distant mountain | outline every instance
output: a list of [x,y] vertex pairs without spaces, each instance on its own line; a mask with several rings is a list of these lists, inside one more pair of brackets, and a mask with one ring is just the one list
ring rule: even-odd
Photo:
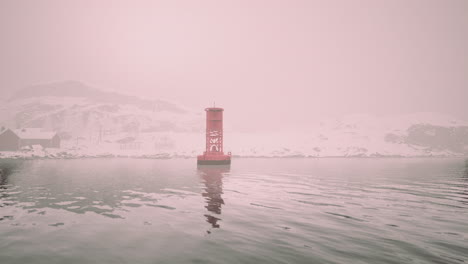
[[89,138],[98,137],[102,138],[102,134],[110,135],[127,134],[136,134],[142,132],[174,132],[200,130],[202,122],[194,122],[202,117],[174,103],[161,100],[150,100],[137,97],[102,91],[79,82],[70,81],[66,82],[48,84],[28,87],[17,92],[0,108],[0,120],[2,125],[14,128],[25,127],[37,127],[59,131],[64,139],[80,137]]
[[282,156],[299,157],[303,156],[322,157],[406,157],[429,156],[459,156],[468,155],[468,123],[445,115],[434,113],[413,113],[415,114],[392,116],[350,115],[337,119],[320,120],[311,124],[306,131],[295,131],[265,134],[237,134],[229,135],[225,142],[231,142],[233,153],[242,156]]
[[[0,125],[12,128],[31,127],[59,131],[65,148],[79,150],[78,156],[93,153],[127,153],[127,146],[140,154],[150,155],[155,152],[160,152],[194,156],[202,152],[204,147],[204,129],[205,121],[202,111],[194,112],[180,105],[162,100],[152,100],[115,93],[102,91],[79,82],[70,81],[29,87],[19,91],[0,106]],[[311,120],[306,129],[294,129],[289,132],[245,133],[229,130],[225,131],[225,150],[239,156],[270,157],[376,157],[455,156],[468,155],[468,123],[448,116],[436,113],[415,113],[415,114],[391,116],[355,115],[348,115],[338,119]]]
[[180,113],[184,113],[185,110],[172,103],[160,100],[150,100],[144,99],[134,96],[123,95],[115,92],[107,92],[96,89],[77,81],[66,81],[40,85],[30,86],[16,92],[9,100],[10,102],[23,99],[42,97],[57,97],[80,98],[84,98],[97,103],[122,104],[129,104],[137,106],[145,110],[151,110],[156,109]]

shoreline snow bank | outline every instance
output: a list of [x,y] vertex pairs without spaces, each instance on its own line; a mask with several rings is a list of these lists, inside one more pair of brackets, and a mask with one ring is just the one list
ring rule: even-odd
[[[101,152],[87,153],[62,150],[56,150],[44,149],[40,151],[20,151],[0,152],[0,159],[54,159],[66,159],[115,158],[149,159],[171,159],[182,158],[187,159],[196,158],[197,154],[193,154],[172,152],[146,153],[119,153]],[[287,159],[292,158],[310,158],[314,159],[329,158],[360,158],[364,159],[381,158],[468,158],[468,156],[460,154],[443,152],[439,153],[428,153],[424,155],[387,155],[376,152],[376,153],[349,155],[328,155],[324,156],[314,155],[307,155],[300,153],[283,153],[279,156],[278,153],[266,154],[261,153],[255,154],[233,155],[233,158],[283,158]]]

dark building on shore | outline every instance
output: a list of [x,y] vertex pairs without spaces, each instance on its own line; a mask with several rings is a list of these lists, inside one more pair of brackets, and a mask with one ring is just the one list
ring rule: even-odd
[[21,129],[14,129],[16,130],[7,129],[1,132],[0,133],[0,151],[15,151],[19,150],[24,147],[28,146],[39,145],[45,148],[60,148],[60,138],[56,132],[45,132],[38,128],[25,128]]
[[11,130],[7,129],[0,132],[0,151],[15,151],[19,149],[20,147],[19,143],[20,139],[18,135]]

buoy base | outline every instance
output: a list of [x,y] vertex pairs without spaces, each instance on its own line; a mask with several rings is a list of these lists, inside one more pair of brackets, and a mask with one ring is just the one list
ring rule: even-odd
[[231,155],[210,155],[204,154],[206,155],[199,155],[197,158],[197,164],[200,165],[230,165],[231,163]]
[[198,160],[197,163],[199,165],[229,165],[231,164],[231,160]]

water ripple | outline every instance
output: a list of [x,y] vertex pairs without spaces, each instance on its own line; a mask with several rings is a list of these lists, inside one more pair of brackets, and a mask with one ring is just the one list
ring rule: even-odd
[[8,175],[2,176],[0,188],[0,253],[2,263],[119,263],[281,263],[464,263],[468,258],[466,251],[466,224],[468,217],[468,170],[456,159],[436,160],[391,160],[292,159],[282,160],[238,159],[229,167],[196,168],[192,160],[110,160],[48,160],[16,162]]

